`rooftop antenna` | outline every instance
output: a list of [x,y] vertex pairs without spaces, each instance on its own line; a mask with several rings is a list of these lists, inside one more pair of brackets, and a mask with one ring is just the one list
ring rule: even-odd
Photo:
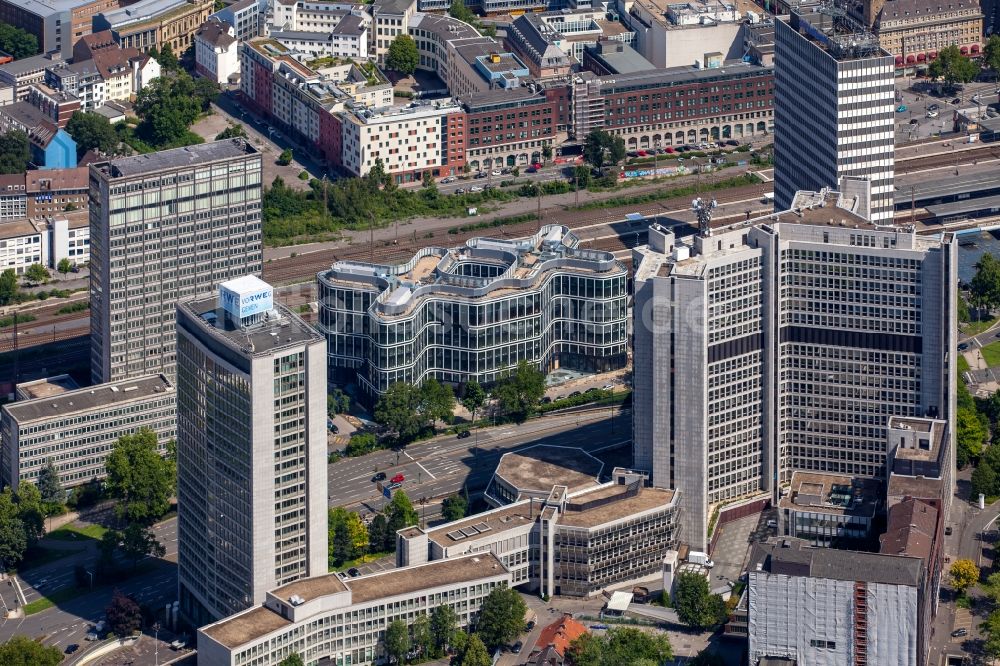
[[699,197],[692,201],[692,209],[696,214],[698,222],[698,232],[700,237],[711,237],[711,232],[710,224],[712,217],[713,211],[718,205],[716,199],[713,198],[710,202],[705,202]]

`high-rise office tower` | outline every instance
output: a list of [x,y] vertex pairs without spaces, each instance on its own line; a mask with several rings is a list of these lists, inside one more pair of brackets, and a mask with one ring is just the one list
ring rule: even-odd
[[744,245],[745,230],[709,237],[694,237],[692,245],[681,243],[671,231],[654,224],[649,231],[649,242],[641,262],[636,262],[634,314],[634,466],[651,472],[654,484],[680,492],[680,541],[703,546],[691,535],[706,534],[709,506],[725,500],[745,496],[761,490],[764,477],[762,439],[762,378],[764,357],[762,301],[762,250]]
[[894,166],[894,117],[895,111],[894,58],[879,47],[877,38],[833,6],[829,11],[800,13],[793,9],[788,22],[776,21],[774,114],[775,210],[788,210],[797,191],[836,187],[842,176],[865,178],[869,184],[871,195],[870,211],[858,211],[873,222],[890,223],[893,218]]
[[174,319],[177,300],[210,291],[221,282],[236,276],[261,273],[261,159],[257,150],[243,140],[233,139],[101,162],[90,165],[91,313],[91,373],[94,384],[163,372],[172,382],[176,367]]
[[634,465],[651,472],[653,485],[681,491],[680,540],[699,548],[706,546],[708,514],[719,503],[777,488],[799,470],[884,478],[888,451],[887,427],[890,417],[932,417],[954,422],[956,245],[951,237],[917,236],[912,228],[874,226],[857,213],[866,207],[861,196],[823,191],[797,193],[790,210],[692,238],[679,239],[671,231],[651,229],[649,246],[635,250],[634,363]]
[[327,519],[326,346],[324,338],[285,307],[273,304],[271,287],[251,275],[220,284],[219,295],[182,301],[177,307],[177,337],[178,575],[181,613],[197,627],[263,602],[266,591],[307,576],[327,573]]

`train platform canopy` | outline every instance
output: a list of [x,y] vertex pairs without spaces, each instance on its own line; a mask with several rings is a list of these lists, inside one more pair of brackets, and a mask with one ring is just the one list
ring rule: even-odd
[[927,211],[937,219],[949,218],[958,215],[967,215],[972,213],[981,214],[994,214],[1000,211],[1000,195],[951,202],[926,207]]

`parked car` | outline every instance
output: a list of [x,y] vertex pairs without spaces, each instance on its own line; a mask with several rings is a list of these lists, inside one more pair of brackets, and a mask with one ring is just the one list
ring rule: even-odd
[[956,105],[961,104],[962,102],[961,98],[955,97],[957,98],[955,98],[951,100],[951,104]]
[[398,473],[390,479],[391,483],[401,483],[405,481],[405,477],[402,473]]
[[664,150],[667,154],[671,154],[675,152],[675,148],[669,146],[664,149]]
[[771,519],[767,521],[767,527],[770,528],[777,528],[778,524],[776,520],[772,519]]
[[538,170],[533,165],[528,167],[525,171],[527,173],[536,173]]
[[643,150],[639,150],[638,152],[637,150],[637,156],[640,157],[644,157],[648,155],[647,151]]
[[945,531],[945,535],[948,536],[952,535],[954,529],[950,526],[946,526]]
[[960,351],[964,351],[968,349],[970,344],[966,343],[962,343],[958,345],[957,349]]
[[523,647],[523,643],[521,641],[517,641],[512,647],[511,649],[512,653],[516,654],[520,653]]
[[463,194],[466,192],[465,188],[460,188],[462,187],[458,188],[455,191],[456,194]]
[[470,193],[474,193],[481,192],[483,191],[483,187],[477,186],[472,186],[469,190]]
[[740,142],[736,140],[732,139],[725,141],[726,145],[731,146],[738,147],[740,144]]
[[486,172],[480,171],[475,176],[475,178],[479,179],[486,178],[488,174]]
[[457,177],[453,176],[449,176],[440,181],[444,184],[448,184],[456,181]]
[[469,430],[463,430],[458,433],[457,437],[458,439],[462,439],[467,438],[471,436],[471,431]]
[[951,632],[951,637],[963,637],[968,635],[968,630],[965,628],[960,628]]
[[372,478],[372,483],[382,481],[386,479],[386,473],[384,472],[377,472]]
[[939,110],[940,106],[935,103],[933,103],[927,106],[927,110],[934,111]]
[[897,113],[903,113],[907,111],[908,107],[904,104],[900,104],[896,109]]
[[357,568],[353,567],[347,570],[348,575],[352,577],[356,577],[360,576],[360,572]]
[[492,176],[497,177],[501,176],[502,174],[503,173],[499,170],[493,170],[491,173]]
[[606,630],[608,629],[608,625],[602,624],[593,624],[595,625],[590,625],[589,629],[596,630]]
[[99,635],[95,632],[91,631],[92,632],[88,632],[85,636],[85,640],[89,642],[90,641],[96,641],[100,639]]
[[79,649],[79,645],[75,643],[70,643],[72,644],[67,645],[64,651],[65,654],[70,655],[74,653]]
[[527,622],[525,629],[526,633],[532,631],[536,624],[537,623],[534,620]]
[[543,164],[539,162],[535,162],[530,165],[537,170],[538,170],[542,169],[543,165]]

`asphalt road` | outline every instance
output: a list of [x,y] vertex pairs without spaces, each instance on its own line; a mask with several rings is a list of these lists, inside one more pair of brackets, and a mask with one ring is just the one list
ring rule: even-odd
[[[112,587],[100,587],[93,591],[36,614],[22,618],[0,620],[0,642],[5,641],[15,634],[22,634],[62,648],[74,642],[84,648],[89,646],[83,638],[92,624],[102,617],[112,594]],[[167,550],[165,559],[155,561],[151,570],[115,585],[116,588],[157,610],[176,598],[176,569],[177,535],[176,520],[170,520],[155,527],[154,531]],[[49,593],[74,583],[74,569],[77,564],[91,564],[96,551],[94,542],[85,543],[85,551],[24,572],[19,578],[28,603],[39,598],[39,590]],[[9,605],[13,598],[13,589],[1,582],[3,602]]]
[[631,419],[629,412],[619,412],[615,418],[615,433],[611,429],[610,409],[577,415],[544,417],[519,425],[512,424],[484,430],[464,439],[449,435],[413,444],[401,451],[382,451],[359,458],[342,459],[329,467],[328,481],[331,506],[347,506],[355,509],[362,503],[370,510],[380,509],[384,500],[371,479],[376,472],[385,472],[388,479],[400,473],[406,476],[402,488],[415,504],[420,497],[435,498],[459,492],[465,485],[471,493],[485,488],[499,459],[502,454],[536,443],[561,446],[575,446],[591,452],[622,445],[630,441]]

